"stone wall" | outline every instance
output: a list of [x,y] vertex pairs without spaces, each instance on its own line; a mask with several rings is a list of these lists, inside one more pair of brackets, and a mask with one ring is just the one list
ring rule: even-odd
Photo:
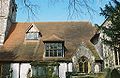
[[69,72],[68,71],[67,76],[66,78],[107,78],[105,76],[105,72],[97,73],[88,74],[82,73],[84,74],[79,73],[75,73]]
[[[104,63],[104,68],[113,67],[115,66],[115,54],[112,48],[108,45],[103,44],[101,40],[101,38],[104,39],[110,40],[110,38],[105,35],[102,31],[99,31],[100,33],[99,43],[98,41],[99,45],[98,43],[99,47],[101,43],[102,45],[102,47],[101,47],[103,55],[102,56]],[[111,21],[105,21],[103,25],[101,26],[108,28],[109,28],[110,25],[111,27]]]
[[7,37],[9,32],[9,30],[13,22],[15,22],[16,18],[16,5],[14,0],[0,0],[0,45],[2,45]]
[[79,72],[79,62],[80,58],[84,56],[85,57],[88,59],[88,73],[93,72],[94,72],[94,67],[93,69],[94,65],[95,57],[94,56],[90,50],[91,49],[89,49],[83,44],[81,44],[78,49],[76,53],[74,55],[72,59],[73,61],[73,71],[75,72]]

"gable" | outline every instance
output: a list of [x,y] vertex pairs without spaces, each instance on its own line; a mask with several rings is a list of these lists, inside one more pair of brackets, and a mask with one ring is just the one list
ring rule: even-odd
[[28,40],[26,41],[31,40],[39,40],[41,36],[39,35],[41,35],[37,27],[33,24],[29,26],[26,32],[25,36],[25,40]]
[[89,61],[93,61],[93,57],[94,58],[96,57],[93,55],[91,50],[87,47],[86,48],[86,44],[85,46],[82,42],[77,49],[77,50],[73,57],[73,60],[77,60],[78,61],[82,56],[83,58],[83,56],[88,58]]
[[31,25],[30,25],[26,31],[26,33],[29,32],[39,32],[38,28],[33,24]]

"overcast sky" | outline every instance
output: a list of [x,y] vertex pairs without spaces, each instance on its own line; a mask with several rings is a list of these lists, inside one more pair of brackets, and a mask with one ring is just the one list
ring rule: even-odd
[[[16,0],[17,6],[18,6],[17,17],[17,22],[42,22],[57,21],[89,21],[93,23],[91,24],[97,24],[101,25],[103,23],[104,19],[105,18],[99,15],[100,11],[100,7],[104,7],[105,4],[109,2],[107,1],[111,1],[109,0],[95,0],[90,2],[89,5],[94,9],[97,11],[95,12],[90,15],[86,9],[84,8],[81,9],[83,13],[80,12],[78,17],[69,18],[68,5],[68,0],[59,0],[59,2],[54,3],[54,0],[30,0],[32,4],[33,3],[40,6],[37,6],[37,8],[34,8],[34,11],[36,15],[36,17],[35,17],[31,15],[30,18],[31,19],[28,19],[28,15],[27,10],[26,11],[24,7],[23,9],[24,6],[21,0]],[[74,17],[76,15],[75,13]]]

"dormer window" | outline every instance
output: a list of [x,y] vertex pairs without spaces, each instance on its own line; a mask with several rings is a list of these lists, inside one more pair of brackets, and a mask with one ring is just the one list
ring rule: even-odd
[[47,42],[49,43],[45,43],[45,56],[48,57],[63,57],[64,51],[63,43],[61,42]]
[[30,32],[26,33],[26,39],[29,40],[38,40],[40,36],[39,37],[39,32]]
[[52,35],[52,36],[45,40],[44,39],[45,47],[45,54],[44,52],[45,56],[46,57],[64,57],[64,40],[59,37],[55,35]]
[[40,38],[40,33],[36,26],[33,24],[28,28],[28,30],[26,32],[26,40],[39,40]]

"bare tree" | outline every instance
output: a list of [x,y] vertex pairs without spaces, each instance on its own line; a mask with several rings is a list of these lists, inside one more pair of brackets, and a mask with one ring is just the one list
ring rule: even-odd
[[[68,11],[68,18],[72,19],[70,18],[75,17],[77,17],[75,18],[82,16],[80,15],[85,13],[84,12],[83,7],[85,10],[86,8],[87,14],[88,12],[91,17],[93,13],[96,13],[96,10],[91,6],[92,4],[95,0],[67,0],[68,2],[68,6],[67,4],[68,8],[67,7]],[[20,0],[23,2],[24,8],[26,8],[28,15],[27,13],[28,17],[29,20],[31,15],[35,17],[37,17],[36,12],[37,9],[40,10],[40,4],[35,4],[30,1],[32,0]],[[56,4],[56,3],[61,1],[64,2],[64,0],[47,0],[51,3],[53,3],[53,5]],[[104,0],[99,0],[97,1],[101,2]]]
[[[25,12],[26,14],[27,12],[27,18],[28,16],[27,21],[30,21],[30,19],[34,20],[35,19],[33,18],[38,19],[37,14],[38,11],[36,10],[40,10],[40,4],[36,4],[30,1],[33,1],[31,0],[18,0],[21,4],[23,6],[17,8],[20,8],[20,10]],[[37,1],[38,0],[36,0],[36,1]]]
[[[94,0],[69,0],[68,8],[69,12],[68,11],[69,15],[70,18],[74,16],[76,17],[80,17],[81,14],[84,14],[84,12],[82,8],[86,9],[89,14],[92,15],[90,14],[96,12],[96,10],[91,7],[90,4],[90,3],[94,2]],[[91,2],[91,1],[92,1],[93,2]]]

